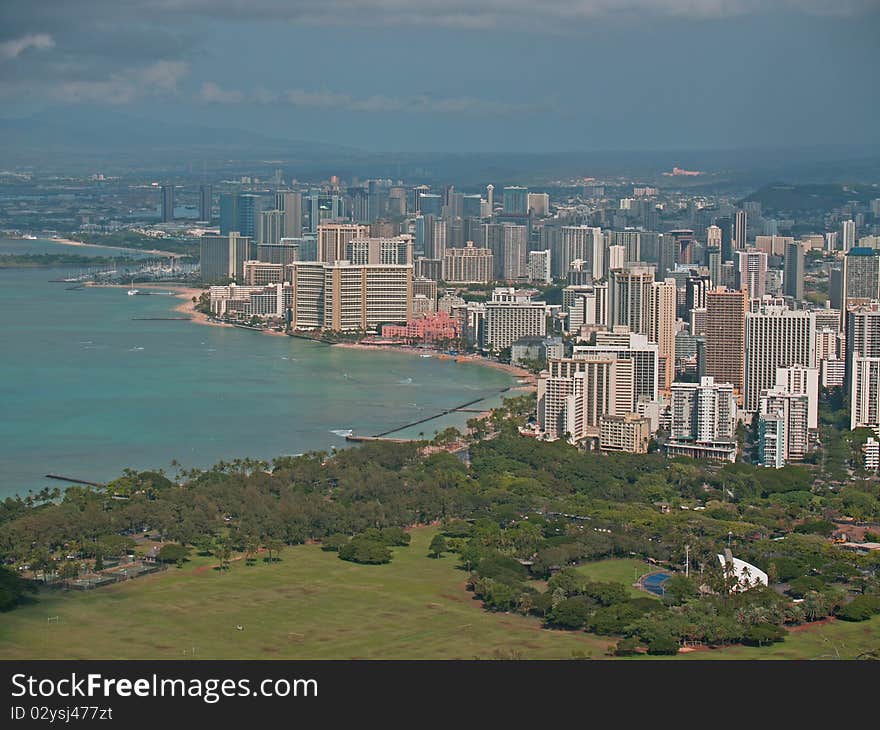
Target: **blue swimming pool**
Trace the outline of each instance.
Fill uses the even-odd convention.
[[[664,584],[671,576],[671,574],[663,572],[655,572],[642,579],[642,584],[646,591],[656,595],[661,596],[664,594]]]

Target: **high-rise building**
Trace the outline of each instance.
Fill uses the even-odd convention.
[[[722,262],[733,261],[733,220],[729,217],[723,217],[716,219],[715,225],[721,230],[721,247]]]
[[[451,248],[446,250],[443,263],[443,280],[450,283],[488,283],[494,280],[494,258],[491,250],[487,248],[475,248],[472,241],[467,246],[463,248]]]
[[[741,250],[745,249],[747,245],[748,223],[748,213],[744,210],[738,210],[736,213],[733,232],[733,239],[732,244],[734,250]]]
[[[652,282],[649,298],[648,327],[647,333],[649,341],[657,344],[659,369],[658,377],[660,388],[665,392],[669,392],[675,373],[675,334],[676,312],[676,288],[674,280],[668,279],[662,282]]]
[[[842,222],[842,232],[841,236],[842,242],[842,247],[845,252],[848,252],[856,246],[857,231],[856,230],[856,224],[854,220],[847,220]]]
[[[861,247],[855,247],[849,249],[844,257],[843,274],[843,287],[841,309],[845,311],[850,304],[852,300],[880,300],[880,251],[871,248]]]
[[[284,234],[284,213],[280,210],[260,211],[259,218],[257,240],[258,244],[279,244]]]
[[[529,211],[528,197],[529,193],[528,188],[519,186],[506,186],[503,190],[503,213],[511,215],[528,215]]]
[[[503,223],[484,224],[484,247],[492,251],[494,262],[494,274],[496,279],[510,281],[528,277],[528,230],[526,226]]]
[[[599,431],[599,448],[603,451],[611,451],[631,453],[647,453],[650,439],[650,420],[635,413],[628,413],[623,415],[617,415],[607,414],[600,416]]]
[[[641,244],[642,236],[642,232],[635,230],[628,229],[621,231],[610,231],[609,246],[623,246],[625,249],[625,261],[630,262],[635,262],[646,261],[642,256]]]
[[[620,325],[627,326],[632,333],[649,334],[649,318],[651,289],[654,282],[654,268],[643,264],[633,263],[609,272],[609,326],[613,328]]]
[[[423,253],[425,258],[442,261],[448,244],[447,235],[447,221],[430,215],[421,215],[415,219],[415,248]]]
[[[801,366],[792,366],[785,368],[777,368],[775,385],[772,390],[783,391],[791,395],[802,396],[806,399],[806,429],[818,429],[819,375],[819,368],[809,368]]]
[[[880,427],[880,357],[865,357],[857,355],[851,358],[851,384],[850,389],[851,429],[862,427],[875,428]]]
[[[261,205],[259,196],[247,194],[229,193],[220,195],[220,235],[227,235],[232,232],[238,232],[240,235],[254,239],[258,237],[259,216]]]
[[[765,306],[756,313],[748,312],[746,316],[745,367],[744,411],[757,412],[761,393],[775,385],[777,368],[785,368],[797,365],[812,368],[816,366],[816,338],[815,315],[808,310],[792,310],[776,306]]]
[[[354,238],[347,243],[345,259],[355,265],[413,265],[413,240],[411,235],[401,235],[394,237],[374,237]]]
[[[604,239],[601,228],[585,226],[564,226],[557,228],[544,227],[554,233],[547,247],[551,250],[551,259],[554,278],[563,278],[567,275],[572,263],[577,260],[585,262],[582,268],[587,271],[593,279],[598,280],[602,278],[604,273]]]
[[[295,191],[278,191],[275,195],[275,208],[283,212],[284,216],[283,229],[282,237],[292,238],[301,237],[303,229],[303,202],[302,193]]]
[[[610,353],[586,353],[577,357],[548,360],[548,367],[539,377],[537,390],[538,404],[537,412],[539,426],[547,440],[566,438],[573,443],[599,437],[602,417],[622,415],[632,412],[633,392],[633,361]]]
[[[233,231],[226,235],[205,235],[200,238],[200,273],[201,281],[207,283],[224,283],[230,280],[242,283],[244,275],[244,262],[253,259],[253,252],[252,239]]]
[[[490,217],[494,215],[494,185],[489,184],[486,186],[487,194],[487,204],[489,216]]]
[[[706,294],[706,314],[704,335],[706,347],[705,375],[712,377],[718,382],[731,384],[738,391],[742,393],[745,381],[744,366],[745,331],[745,319],[748,308],[748,291],[716,288]]]
[[[547,316],[547,306],[545,302],[532,300],[531,294],[519,292],[510,288],[495,288],[491,298],[485,305],[485,323],[483,343],[483,349],[498,352],[509,347],[516,341],[524,337],[538,336],[542,337],[546,335]]]
[[[536,216],[545,217],[549,215],[550,206],[549,195],[546,193],[527,193],[527,199],[528,211]]]
[[[296,329],[325,329],[337,331],[366,330],[386,323],[407,322],[412,306],[412,265],[354,265],[347,261],[340,260],[334,263],[312,262],[299,262],[289,266],[295,294],[292,326]]]
[[[745,249],[736,252],[738,264],[736,274],[736,288],[741,289],[746,289],[750,299],[762,299],[766,292],[767,258],[767,254],[756,249]]]
[[[162,222],[170,222],[174,220],[174,184],[165,184],[161,186],[161,218]]]
[[[530,282],[545,284],[550,284],[552,281],[551,268],[551,251],[547,250],[540,250],[528,252],[528,278]]]
[[[300,260],[300,245],[301,239],[286,238],[282,238],[278,244],[259,244],[257,247],[257,260],[265,263],[280,264],[285,266],[296,261]]]
[[[211,185],[207,184],[201,184],[199,188],[199,220],[204,222],[211,223],[213,219],[213,190]]]
[[[322,223],[318,228],[318,260],[325,263],[334,263],[338,261],[346,260],[349,242],[355,239],[368,238],[370,229],[368,225],[349,223]]]
[[[784,295],[792,297],[797,301],[803,300],[804,294],[804,281],[805,265],[804,246],[801,242],[791,241],[785,245],[783,287]]]
[[[700,379],[700,383],[674,383],[671,392],[670,406],[671,416],[670,439],[677,442],[694,442],[708,444],[720,442],[730,444],[736,440],[737,409],[733,386],[729,383],[717,383],[710,375]]]
[[[629,411],[635,411],[640,398],[644,398],[651,402],[657,401],[659,394],[659,368],[658,345],[649,341],[646,335],[632,333],[625,327],[617,327],[612,331],[600,331],[596,333],[595,345],[574,345],[573,358],[585,357],[593,355],[611,355],[633,362],[633,385],[632,400],[629,406]]]
[[[423,215],[432,215],[438,218],[442,216],[443,198],[441,195],[428,193],[420,193],[418,197],[419,212]]]

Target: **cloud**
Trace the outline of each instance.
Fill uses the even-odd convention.
[[[5,41],[0,43],[0,59],[5,60],[15,59],[25,51],[31,48],[44,50],[55,47],[55,42],[51,35],[44,33],[28,34],[21,37]]]
[[[95,80],[68,80],[53,87],[51,94],[59,100],[73,103],[88,102],[99,102],[117,105],[130,103],[144,96],[176,95],[178,91],[178,83],[189,71],[189,63],[178,61],[161,60],[143,68],[127,69],[113,74],[107,78]]]
[[[236,104],[244,101],[244,94],[239,91],[228,91],[223,89],[217,84],[213,82],[205,82],[202,86],[199,95],[199,99],[204,102],[210,103],[231,104]]]
[[[418,113],[496,115],[544,110],[549,108],[547,103],[516,104],[472,97],[437,98],[424,94],[403,97],[399,96],[373,95],[365,97],[356,97],[349,94],[325,90],[290,89],[279,93],[260,87],[250,94],[235,90],[222,89],[216,82],[207,82],[202,85],[198,98],[201,102],[225,104],[286,104],[300,109],[319,110],[332,110],[371,113]]]

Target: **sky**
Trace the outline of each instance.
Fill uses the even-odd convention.
[[[109,107],[132,116],[246,130],[275,137],[337,144],[380,152],[554,152],[572,150],[722,149],[880,143],[880,0],[388,0],[0,0],[0,116],[21,116],[76,107],[96,116]]]

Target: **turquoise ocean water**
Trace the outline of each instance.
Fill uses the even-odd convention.
[[[233,328],[205,326],[185,321],[136,321],[131,318],[180,316],[171,311],[181,300],[165,294],[129,297],[124,289],[98,288],[70,291],[65,284],[47,282],[67,273],[57,269],[0,269],[0,497],[62,483],[44,479],[48,472],[97,481],[113,478],[124,468],[168,468],[173,458],[186,467],[206,467],[222,459],[250,456],[264,458],[347,445],[342,435],[349,428],[362,435],[382,432],[486,395],[488,407],[500,403],[499,391],[515,381],[507,374],[484,367],[396,353],[356,351]],[[105,249],[63,246],[44,241],[0,241],[0,253],[44,252],[107,253]],[[472,414],[452,414],[398,433],[403,436],[429,435],[451,424],[461,427]]]

